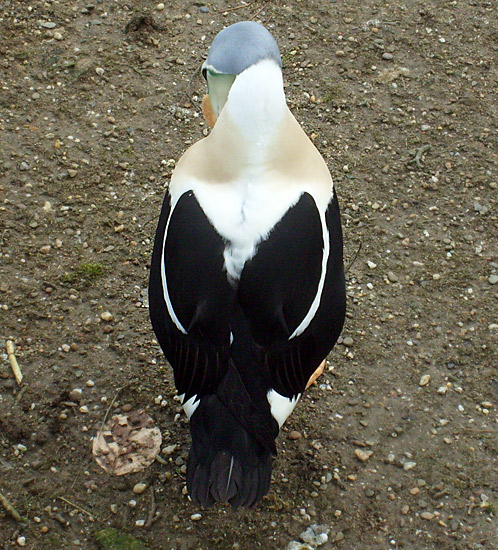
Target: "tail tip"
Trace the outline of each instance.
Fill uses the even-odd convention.
[[[259,460],[257,464],[243,467],[237,457],[226,451],[221,451],[217,453],[209,464],[203,464],[197,461],[191,449],[187,470],[187,487],[190,497],[194,503],[198,504],[205,508],[213,506],[216,502],[229,504],[234,510],[240,507],[250,508],[259,502],[269,491],[271,472],[271,455],[269,454]]]

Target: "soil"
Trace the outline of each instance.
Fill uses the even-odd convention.
[[[0,344],[13,339],[24,381],[17,386],[5,352],[0,363],[0,491],[27,521],[19,522],[0,506],[0,548],[97,549],[96,532],[109,525],[142,540],[149,549],[283,549],[312,523],[330,530],[323,549],[496,549],[497,479],[497,336],[496,91],[497,15],[492,2],[374,0],[347,2],[326,0],[170,2],[161,11],[154,2],[97,0],[93,2],[0,0],[0,320]],[[347,261],[348,317],[342,340],[330,356],[328,370],[304,396],[280,435],[270,494],[253,510],[233,512],[228,506],[199,511],[186,497],[184,465],[189,445],[188,422],[180,412],[171,375],[149,325],[146,292],[153,236],[165,188],[181,152],[208,132],[199,109],[205,86],[198,71],[211,41],[224,26],[243,19],[257,19],[271,30],[281,47],[289,106],[330,165],[342,208]],[[161,429],[167,453],[141,473],[118,477],[105,473],[92,458],[91,441],[106,416],[123,409],[144,409]],[[132,492],[136,483],[148,485],[142,495]],[[161,516],[155,517],[151,495]]]

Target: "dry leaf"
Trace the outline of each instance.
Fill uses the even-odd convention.
[[[143,411],[131,411],[128,415],[114,415],[106,425],[97,434],[93,440],[92,452],[96,461],[106,472],[116,475],[123,475],[142,471],[152,463],[160,450],[162,439],[160,431],[154,424],[153,419]]]

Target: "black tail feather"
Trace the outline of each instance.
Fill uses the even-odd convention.
[[[190,420],[192,443],[187,466],[187,486],[190,496],[194,502],[208,508],[216,502],[228,502],[233,508],[254,506],[268,491],[271,477],[272,452],[249,434],[216,395],[210,395],[202,398],[200,403]],[[273,441],[268,443],[269,448],[275,445]]]

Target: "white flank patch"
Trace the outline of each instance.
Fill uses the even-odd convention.
[[[283,396],[274,390],[272,389],[267,394],[267,398],[271,408],[271,413],[272,415],[278,423],[280,428],[282,426],[295,407],[301,395],[302,394],[298,394],[293,398],[288,398]]]
[[[330,250],[329,234],[324,213],[320,212],[322,227],[324,245],[322,261],[322,269],[316,295],[307,314],[289,338],[289,340],[303,333],[309,325],[316,313],[320,304],[322,294],[327,270],[327,266]]]
[[[182,325],[179,320],[173,308],[169,294],[168,290],[166,274],[165,267],[165,246],[169,225],[174,208],[172,204],[169,217],[166,226],[164,234],[162,250],[161,261],[161,275],[164,299],[166,304],[169,315],[171,319],[175,325],[183,334],[187,334],[187,332]]]
[[[190,419],[192,415],[200,404],[200,400],[198,400],[197,395],[195,395],[190,398],[185,402],[183,402],[184,398],[185,398],[185,394],[182,394],[178,396],[182,403],[182,406],[188,418]]]

